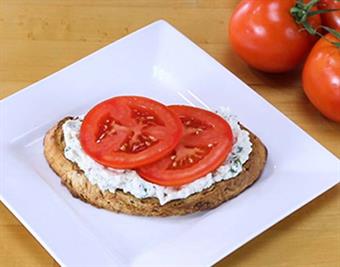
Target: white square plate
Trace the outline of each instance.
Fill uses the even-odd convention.
[[[208,266],[216,262],[311,200],[339,182],[339,160],[335,157],[236,77],[166,22],[158,21],[108,46],[56,73],[1,101],[0,110],[1,187],[0,192],[1,199],[58,262],[64,266]],[[229,106],[245,125],[260,137],[267,146],[269,153],[268,162],[261,179],[254,185],[236,198],[211,211],[183,217],[161,218],[145,218],[117,214],[95,208],[73,198],[65,188],[60,185],[59,179],[49,168],[43,156],[42,139],[48,128],[65,116],[84,113],[97,102],[116,95],[141,95],[151,97],[165,103],[186,103],[214,108],[221,106]]]

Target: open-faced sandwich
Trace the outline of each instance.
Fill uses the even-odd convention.
[[[98,207],[129,214],[148,216],[161,216],[182,215],[198,211],[214,208],[229,199],[236,196],[256,181],[260,176],[265,164],[267,156],[266,148],[256,136],[239,124],[235,116],[231,115],[228,110],[222,109],[215,113],[207,110],[189,106],[179,105],[167,106],[145,97],[129,96],[118,96],[97,104],[83,117],[66,117],[47,133],[44,140],[44,152],[49,165],[60,177],[62,182],[74,196]]]

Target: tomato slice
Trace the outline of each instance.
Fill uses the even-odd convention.
[[[98,104],[88,112],[83,121],[80,132],[80,142],[84,151],[96,161],[105,166],[113,168],[135,168],[155,161],[170,153],[177,145],[183,132],[183,127],[179,118],[163,104],[144,97],[130,96],[122,96],[112,98]]]
[[[191,182],[205,175],[214,170],[221,165],[231,151],[233,140],[232,130],[228,123],[222,118],[216,114],[202,109],[186,106],[175,105],[168,108],[175,113],[181,120],[184,127],[184,133],[179,143],[171,153],[158,161],[142,167],[137,170],[139,175],[150,182],[164,186],[172,186],[177,187]]]

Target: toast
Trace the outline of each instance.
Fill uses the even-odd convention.
[[[173,200],[161,206],[157,198],[150,198],[140,199],[128,193],[125,193],[121,190],[117,190],[113,193],[109,191],[101,191],[97,185],[92,185],[77,164],[70,161],[64,156],[64,151],[65,145],[62,127],[63,123],[72,117],[67,117],[59,122],[56,126],[49,130],[44,139],[44,153],[48,163],[52,169],[61,179],[62,184],[66,186],[73,196],[97,207],[102,208],[116,212],[144,216],[168,216],[183,215],[215,208],[224,202],[238,195],[243,191],[254,183],[260,176],[265,165],[267,157],[267,149],[257,137],[249,131],[252,147],[252,151],[247,162],[243,165],[243,169],[241,173],[233,178],[215,183],[210,187],[200,192],[194,194],[184,199]]]

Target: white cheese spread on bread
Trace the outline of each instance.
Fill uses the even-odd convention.
[[[191,195],[202,191],[217,182],[235,177],[242,171],[242,167],[248,159],[252,149],[252,145],[249,137],[249,133],[245,130],[240,128],[237,118],[228,111],[225,107],[216,113],[224,118],[231,126],[234,137],[232,151],[222,165],[217,169],[209,174],[179,188],[167,187],[151,183],[143,179],[133,170],[121,170],[108,168],[98,163],[85,153],[82,148],[79,139],[79,134],[82,121],[81,117],[68,120],[62,126],[64,136],[65,146],[64,154],[67,159],[77,164],[91,183],[98,186],[103,191],[108,190],[113,193],[117,190],[121,190],[126,193],[129,193],[138,198],[146,198],[153,197],[158,199],[161,205],[173,200],[186,198]]]

